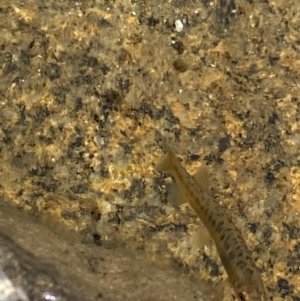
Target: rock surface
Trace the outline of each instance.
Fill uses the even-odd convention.
[[[300,124],[299,75],[300,7],[295,0],[262,1],[258,0],[195,1],[189,0],[159,1],[155,0],[127,1],[88,0],[84,1],[0,0],[0,189],[6,200],[31,216],[45,219],[80,234],[87,249],[93,244],[106,249],[137,253],[161,265],[170,262],[195,274],[198,281],[207,280],[221,283],[226,276],[213,244],[198,250],[194,237],[200,222],[188,205],[177,208],[168,203],[168,187],[173,180],[153,171],[153,164],[162,153],[163,139],[167,138],[183,161],[183,165],[192,173],[202,164],[208,165],[211,172],[210,192],[214,199],[227,209],[243,235],[274,299],[300,300],[300,257]],[[75,254],[88,266],[86,255],[79,252]],[[22,248],[27,249],[14,239],[11,232],[5,235]],[[183,26],[179,32],[174,25],[179,19]],[[124,294],[128,291],[125,283],[118,292]],[[49,241],[42,253],[55,244]],[[88,277],[87,283],[100,280]],[[225,298],[231,299],[230,289]],[[137,294],[143,291],[139,285]]]

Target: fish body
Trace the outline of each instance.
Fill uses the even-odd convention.
[[[242,301],[264,301],[271,300],[267,293],[262,280],[261,275],[243,238],[241,233],[230,219],[225,210],[216,203],[208,193],[203,185],[197,182],[194,177],[187,172],[181,164],[172,149],[168,146],[168,151],[159,161],[156,167],[158,171],[168,172],[174,177],[184,196],[195,211],[209,232],[215,244],[222,263],[228,275],[229,281],[234,290],[237,298]]]

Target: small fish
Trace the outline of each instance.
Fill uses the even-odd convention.
[[[216,203],[208,193],[205,182],[208,182],[208,174],[206,178],[202,171],[198,177],[202,182],[196,181],[196,179],[186,171],[179,161],[172,149],[168,146],[167,154],[164,154],[160,159],[156,167],[157,171],[168,172],[174,177],[182,192],[180,196],[186,199],[198,215],[210,234],[215,243],[219,255],[222,263],[228,275],[229,282],[233,288],[237,298],[242,301],[263,301],[272,300],[264,286],[260,273],[243,238],[241,233],[230,219],[225,210]]]

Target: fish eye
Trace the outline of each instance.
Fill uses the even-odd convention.
[[[248,299],[246,292],[240,292],[239,295],[239,299],[242,301],[247,301]]]

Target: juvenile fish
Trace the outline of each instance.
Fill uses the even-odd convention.
[[[189,174],[182,166],[172,149],[168,147],[167,154],[163,155],[156,166],[157,171],[169,172],[175,179],[184,196],[198,215],[210,234],[214,241],[222,263],[228,275],[229,282],[233,288],[237,298],[242,301],[264,301],[271,300],[264,286],[261,275],[241,234],[241,233],[230,219],[228,215],[223,208],[218,205],[207,192],[203,184],[197,182],[194,177]]]

